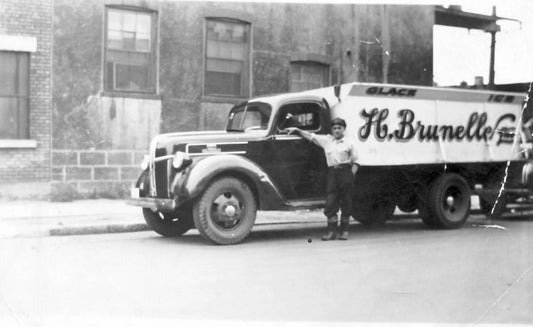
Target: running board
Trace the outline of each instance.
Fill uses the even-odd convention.
[[[528,189],[516,188],[504,188],[501,193],[512,194],[516,194],[525,196],[526,195],[530,195],[531,193]],[[476,187],[473,192],[472,194],[475,195],[483,195],[488,194],[492,195],[497,194],[501,191],[498,189],[484,189],[480,187]]]
[[[295,209],[299,208],[300,209],[317,208],[324,207],[325,204],[325,200],[321,199],[319,200],[303,200],[291,201],[287,201],[287,206],[291,208],[291,209]]]

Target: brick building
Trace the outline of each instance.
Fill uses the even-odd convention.
[[[19,185],[20,190],[53,190],[63,187],[87,195],[104,194],[110,190],[124,195],[138,173],[137,165],[153,136],[161,132],[219,129],[223,128],[226,115],[231,106],[252,96],[316,88],[340,82],[361,81],[432,85],[432,36],[435,19],[433,6],[327,4],[199,2],[124,0],[0,0],[0,39],[15,37],[26,47],[0,50],[0,55],[16,53],[23,69],[24,58],[29,58],[29,82],[27,100],[29,105],[22,115],[21,129],[27,134],[11,134],[0,150],[2,158],[0,176]],[[50,138],[50,117],[52,112],[53,130]],[[26,95],[17,93],[22,102]]]
[[[94,0],[80,1],[54,0],[54,122],[53,185],[69,184],[80,193],[106,193],[112,185],[119,194],[125,194],[135,177],[135,164],[148,147],[150,139],[160,132],[222,129],[229,109],[235,104],[253,96],[323,87],[339,82],[364,81],[432,85],[432,36],[434,21],[434,6],[402,6],[380,5],[204,2],[116,0]],[[110,163],[109,157],[124,158],[120,162]],[[93,161],[86,159],[91,150]]]
[[[432,34],[434,22],[433,6],[401,6],[379,5],[203,2],[90,0],[84,1],[55,0],[54,47],[54,99],[57,109],[54,125],[54,148],[85,148],[146,149],[150,138],[159,132],[216,129],[222,128],[227,111],[232,105],[252,96],[327,86],[337,82],[364,81],[432,85]]]
[[[40,197],[46,196],[50,191],[51,121],[52,117],[52,29],[53,6],[51,1],[16,0],[1,0],[0,5],[0,182],[0,196],[17,196]]]

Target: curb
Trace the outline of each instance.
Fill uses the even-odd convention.
[[[134,224],[121,224],[99,225],[79,226],[73,227],[69,227],[53,228],[49,230],[49,236],[61,236],[78,235],[95,234],[116,233],[137,232],[142,231],[146,231],[151,230],[146,224],[142,223],[138,223]]]
[[[118,233],[138,232],[145,231],[153,231],[146,223],[134,223],[132,224],[120,224],[98,225],[76,226],[68,227],[53,228],[49,230],[49,236],[59,236],[82,235],[95,234]],[[255,224],[256,226],[275,225],[298,224],[321,223],[321,222],[313,220],[305,221],[300,221],[288,220],[290,221],[272,222],[263,222]]]
[[[121,224],[99,224],[80,226],[73,226],[57,227],[49,229],[48,233],[44,232],[45,235],[54,236],[84,235],[95,234],[118,233],[138,232],[145,231],[151,231],[152,229],[145,223],[125,223]],[[280,225],[295,224],[302,224],[323,223],[324,221],[312,218],[307,220],[296,220],[292,219],[280,221],[264,221],[254,224],[257,226]],[[412,214],[404,214],[396,216],[396,219],[417,219],[419,216]],[[480,214],[479,210],[472,210],[472,215]]]

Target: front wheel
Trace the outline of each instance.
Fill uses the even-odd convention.
[[[449,229],[458,228],[462,226],[466,221],[470,212],[471,198],[471,194],[470,189],[465,179],[459,175],[454,173],[450,173],[441,176],[432,183],[428,197],[428,204],[429,214],[437,227]]]
[[[163,236],[167,237],[171,237],[180,236],[185,233],[189,230],[194,227],[192,216],[191,212],[184,212],[179,215],[182,217],[173,217],[176,216],[169,213],[155,212],[148,208],[143,208],[143,215],[147,225],[157,233]]]
[[[225,245],[239,243],[247,237],[253,227],[256,217],[257,205],[251,189],[246,183],[236,178],[230,177],[224,177],[216,180],[209,185],[194,205],[193,210],[194,224],[202,236],[213,243]]]

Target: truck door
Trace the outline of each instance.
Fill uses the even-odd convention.
[[[263,141],[262,159],[264,168],[281,190],[288,200],[297,199],[306,199],[323,198],[325,194],[325,186],[327,166],[323,150],[314,144],[296,135],[288,135],[282,130],[288,127],[296,127],[310,132],[323,133],[327,130],[324,120],[324,110],[321,104],[314,102],[297,102],[284,105],[278,112],[273,125],[272,136]]]

